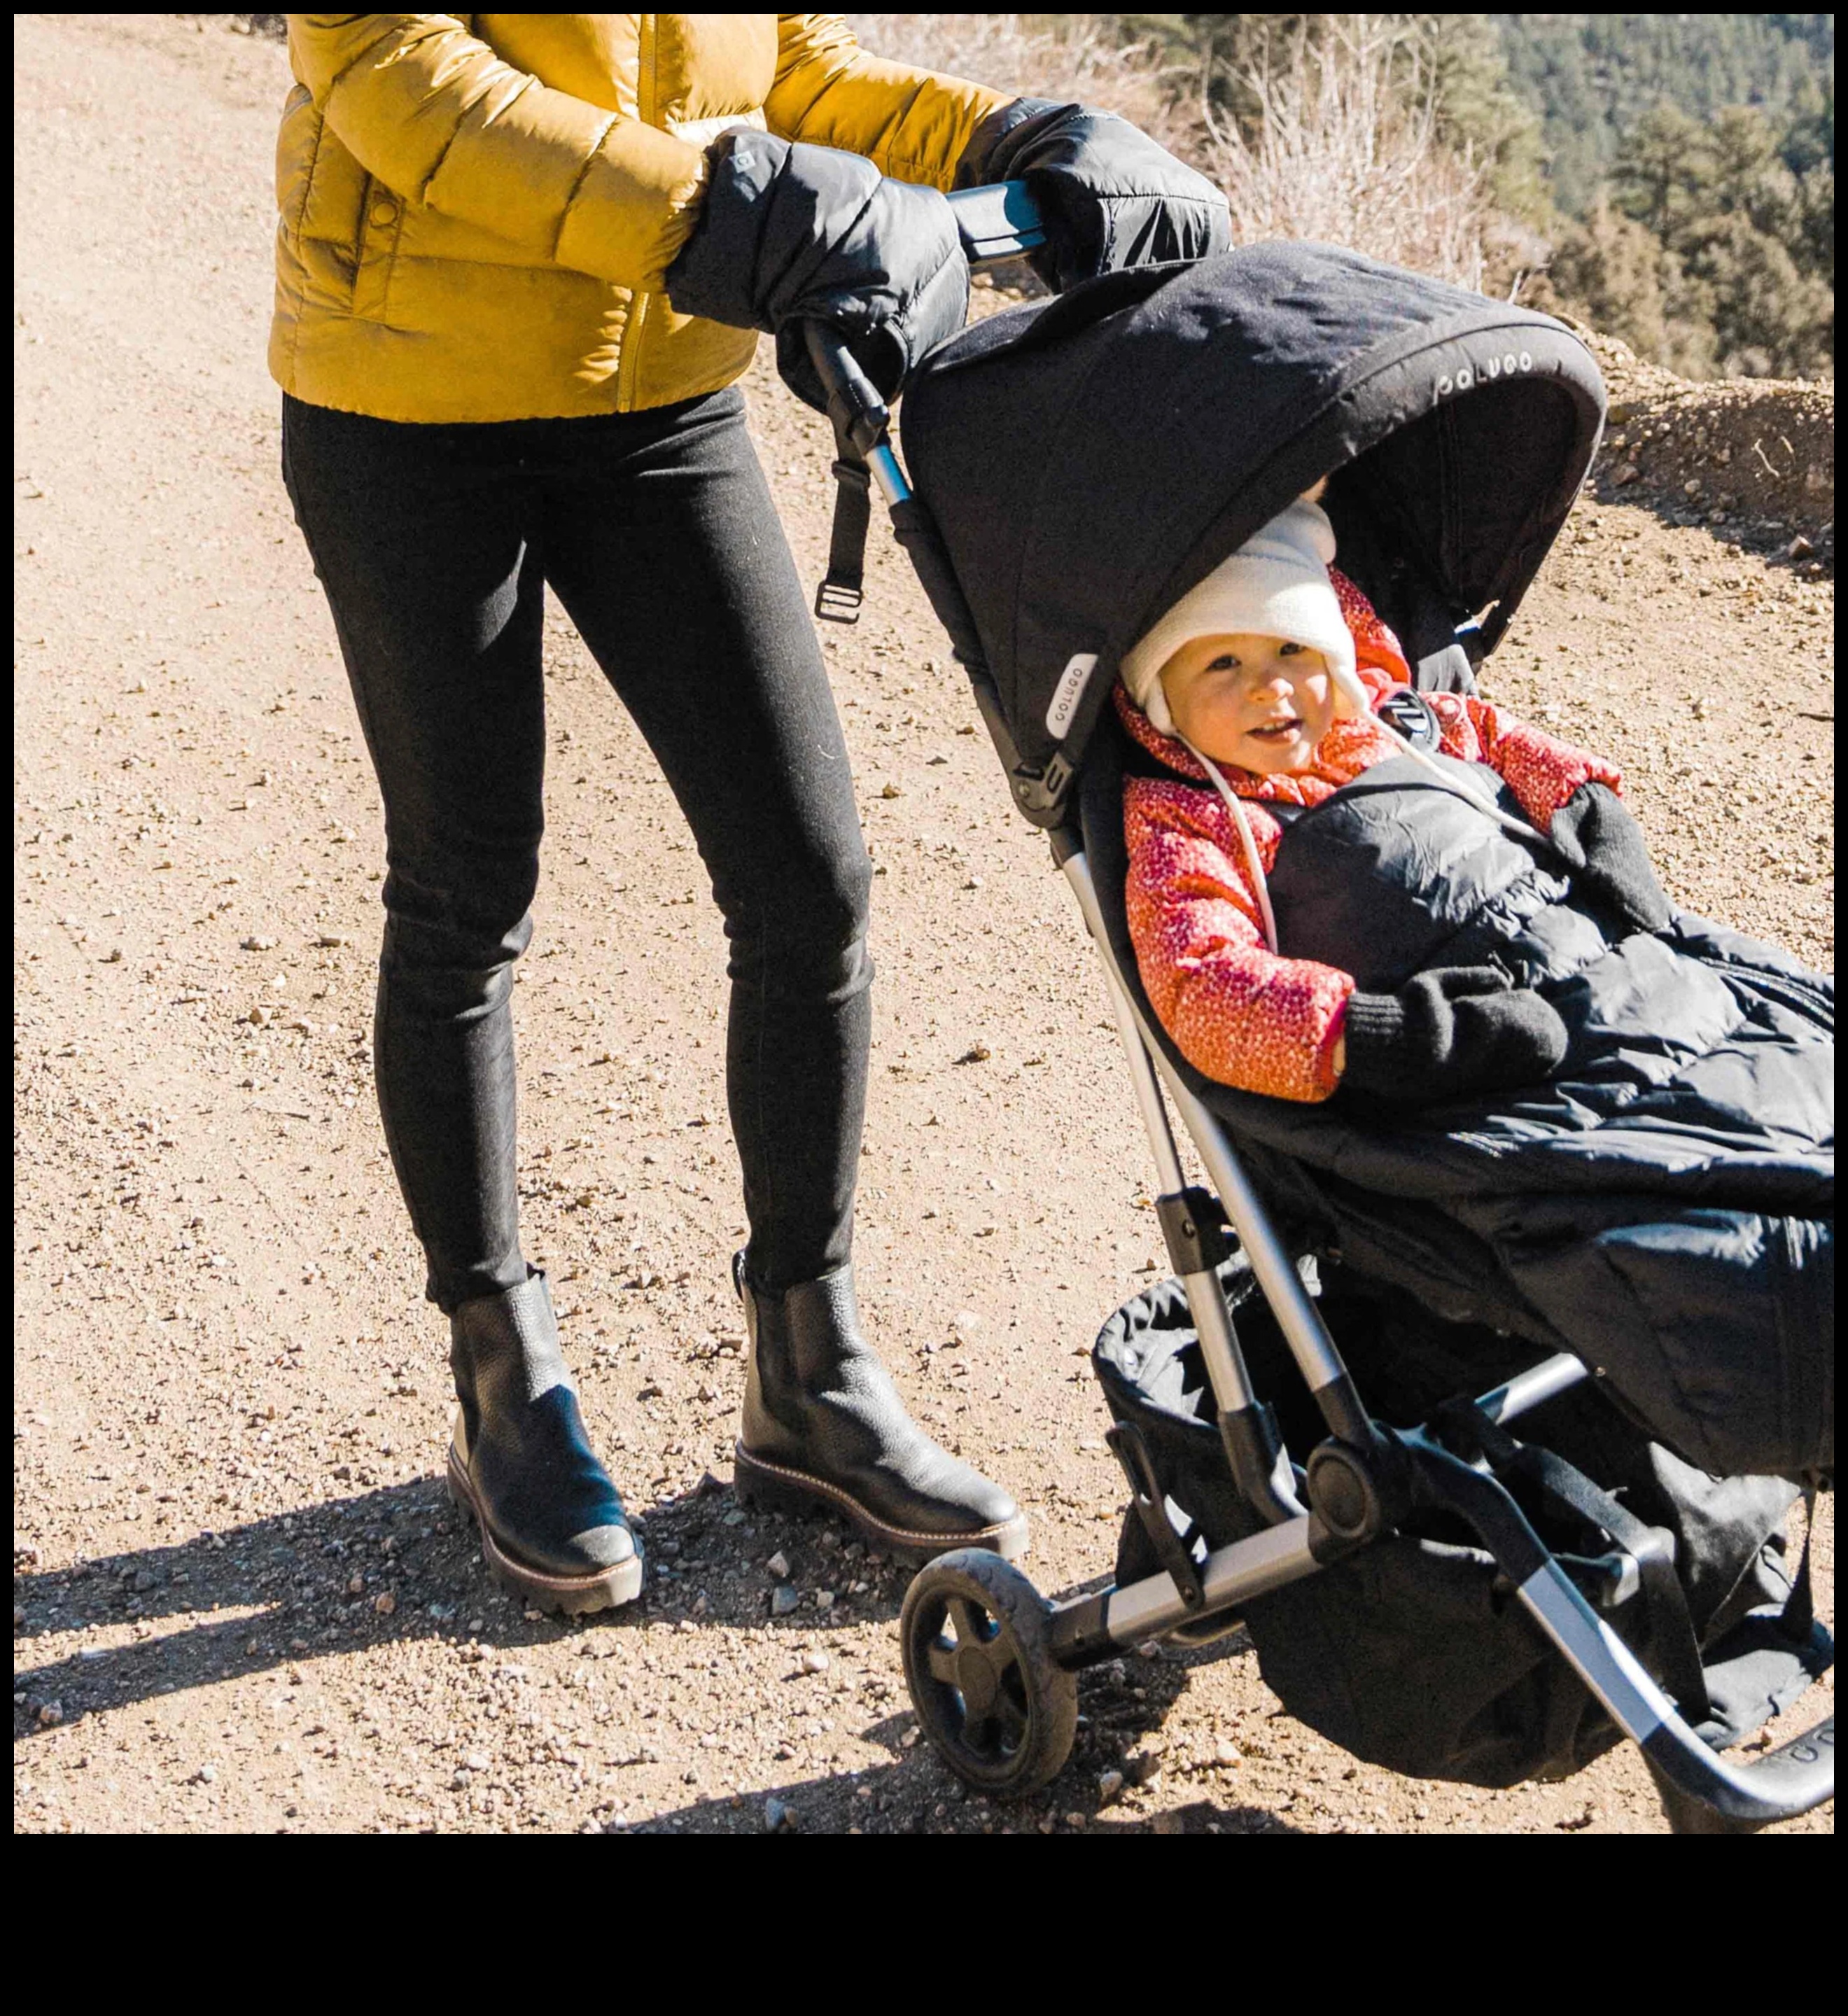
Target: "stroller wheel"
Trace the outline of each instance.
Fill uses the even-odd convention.
[[[945,1762],[967,1784],[1005,1798],[1023,1795],[1049,1782],[1067,1760],[1076,1732],[1076,1677],[1054,1661],[1049,1630],[1050,1607],[1022,1572],[993,1553],[967,1548],[942,1555],[920,1571],[910,1586],[901,1617],[902,1654],[910,1694],[924,1732]]]

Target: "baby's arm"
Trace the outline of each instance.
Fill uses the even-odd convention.
[[[1133,778],[1126,789],[1125,819],[1129,860],[1126,895],[1129,922],[1143,982],[1157,1017],[1188,1061],[1206,1076],[1243,1089],[1301,1102],[1325,1100],[1335,1090],[1342,1065],[1340,1049],[1352,977],[1328,965],[1274,956],[1265,945],[1255,895],[1234,859],[1229,816],[1217,801],[1179,783]],[[1259,848],[1274,855],[1274,833]]]
[[[1623,777],[1616,766],[1590,753],[1555,739],[1476,697],[1440,693],[1425,696],[1439,717],[1445,754],[1487,763],[1506,779],[1529,818],[1544,831],[1555,813],[1586,783],[1601,783],[1620,796]]]

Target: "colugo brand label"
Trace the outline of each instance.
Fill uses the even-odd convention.
[[[1534,368],[1531,351],[1521,348],[1495,354],[1476,362],[1460,366],[1454,374],[1443,374],[1435,380],[1434,392],[1439,399],[1505,377],[1529,372]]]
[[[1068,661],[1057,685],[1045,715],[1046,727],[1053,737],[1062,739],[1068,729],[1098,660],[1098,653],[1082,652],[1073,655]]]

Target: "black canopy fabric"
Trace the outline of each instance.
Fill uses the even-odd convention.
[[[1594,457],[1605,402],[1600,374],[1587,347],[1558,322],[1331,246],[1266,243],[1196,263],[1122,273],[975,325],[925,359],[904,399],[903,450],[924,520],[899,527],[978,686],[992,682],[991,719],[1023,809],[1046,824],[1057,819],[1121,656],[1157,616],[1320,477],[1335,475],[1327,500],[1345,567],[1368,592],[1416,661],[1482,617],[1478,654],[1493,646],[1555,538]],[[932,577],[931,544],[939,545],[963,606]]]

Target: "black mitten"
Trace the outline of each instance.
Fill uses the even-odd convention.
[[[786,141],[753,129],[733,129],[714,143],[701,220],[665,276],[668,296],[676,311],[776,334],[779,373],[799,398],[823,412],[827,401],[808,356],[801,324],[818,319],[838,329],[882,396],[892,398],[924,352],[959,330],[967,316],[969,275],[952,209],[940,191],[883,177],[870,161],[856,153]]]
[[[999,109],[977,127],[959,163],[955,179],[957,188],[1024,178],[1046,230],[1046,244],[1028,256],[1039,277],[1057,292],[1101,274],[1175,260],[1199,259],[1230,247],[1229,207],[1218,189],[1121,117],[1083,106],[1022,98]]]
[[[1392,1102],[1420,1103],[1539,1082],[1565,1059],[1569,1034],[1557,1011],[1535,990],[1511,988],[1505,975],[1493,967],[1440,969],[1419,975],[1395,995],[1353,992],[1347,1003],[1345,1030],[1346,1060],[1342,1082]]]
[[[1654,932],[1665,927],[1671,920],[1673,908],[1655,876],[1641,829],[1620,799],[1603,783],[1590,782],[1581,786],[1553,816],[1547,837],[1572,870],[1575,886],[1593,902],[1612,912],[1633,928]]]

